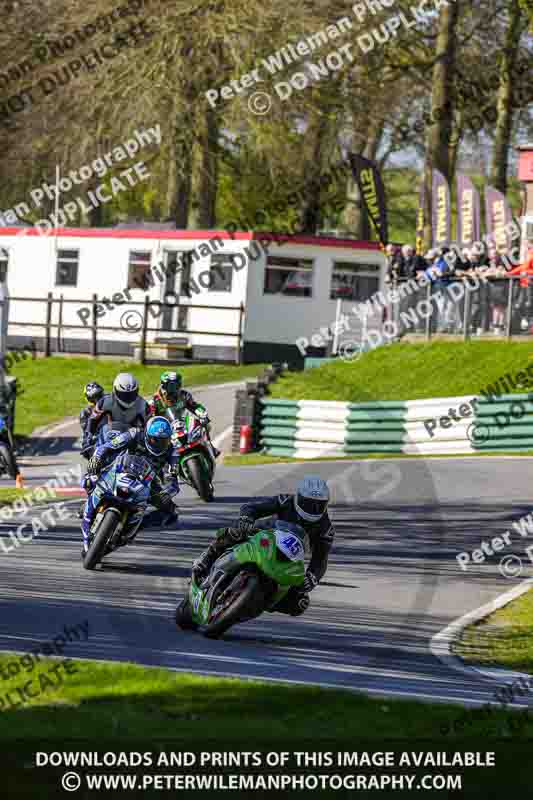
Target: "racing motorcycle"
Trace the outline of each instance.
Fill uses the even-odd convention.
[[[298,587],[304,582],[305,574],[304,554],[306,534],[300,526],[285,521],[276,521],[273,528],[258,531],[245,542],[229,549],[214,563],[208,576],[198,585],[192,575],[188,593],[176,610],[175,620],[178,628],[193,630],[200,629],[207,638],[218,638],[232,626],[258,617],[281,601],[293,586]],[[227,559],[230,552],[233,556],[230,569],[223,569],[221,561]]]
[[[170,407],[166,413],[173,428],[172,443],[178,455],[178,461],[173,469],[177,477],[194,488],[202,499],[207,502],[212,501],[214,496],[213,479],[216,465],[205,424],[191,412],[185,411],[182,416],[178,416]]]
[[[151,463],[142,456],[125,453],[116,458],[98,477],[93,492],[100,494],[96,513],[89,532],[89,545],[83,559],[83,567],[88,570],[94,569],[104,556],[121,546],[131,543],[139,530],[149,500],[151,483],[157,473]]]
[[[13,456],[12,447],[13,449],[13,442],[10,430],[5,416],[0,415],[0,476],[6,472],[13,478],[15,478],[16,474],[15,462]]]
[[[80,443],[80,455],[87,460],[91,458],[97,447],[105,443],[108,439],[110,435],[125,432],[130,428],[127,424],[115,422],[102,424],[94,435],[85,434]]]

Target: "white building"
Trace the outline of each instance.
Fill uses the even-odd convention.
[[[6,272],[9,295],[9,345],[21,346],[33,340],[44,350],[47,336],[51,352],[90,353],[96,339],[98,354],[133,355],[142,338],[145,297],[150,303],[145,336],[147,358],[172,357],[182,345],[193,359],[238,360],[240,343],[243,361],[278,361],[301,362],[301,355],[294,342],[303,336],[308,338],[335,320],[338,299],[361,302],[383,287],[386,261],[376,243],[301,235],[275,241],[276,235],[249,232],[161,230],[153,228],[61,229],[54,235],[43,236],[34,228],[0,228],[0,270]],[[320,355],[328,348],[311,348],[308,354]]]

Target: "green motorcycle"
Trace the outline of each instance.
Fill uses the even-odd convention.
[[[265,611],[272,610],[286,596],[290,589],[302,585],[305,576],[304,547],[306,534],[300,526],[282,521],[277,521],[272,528],[261,530],[251,536],[247,541],[228,550],[214,563],[208,575],[199,586],[192,576],[188,593],[177,608],[175,620],[178,628],[193,630],[200,628],[207,638],[218,638],[234,625],[256,618]]]
[[[212,448],[205,425],[192,412],[186,411],[179,417],[170,407],[165,414],[171,423],[173,431],[172,441],[179,455],[179,459],[176,469],[178,479],[192,486],[206,503],[212,501],[214,496],[213,478],[216,466]]]

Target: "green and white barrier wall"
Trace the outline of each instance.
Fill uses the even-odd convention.
[[[533,403],[528,395],[506,395],[493,402],[473,396],[409,401],[390,401],[359,403],[349,403],[318,401],[297,401],[261,398],[261,421],[259,435],[259,443],[262,449],[272,455],[311,458],[327,455],[351,455],[359,453],[450,454],[466,454],[484,450],[506,450],[533,449]]]
[[[501,395],[491,401],[483,397],[478,398],[476,406],[476,426],[474,444],[476,450],[496,451],[523,450],[533,450],[533,393],[528,394],[513,394]]]

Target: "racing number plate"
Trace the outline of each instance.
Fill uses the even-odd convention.
[[[304,549],[302,543],[298,537],[292,534],[276,532],[276,542],[277,546],[286,556],[292,560],[304,560]]]

